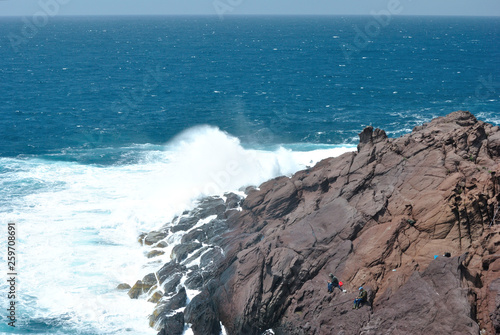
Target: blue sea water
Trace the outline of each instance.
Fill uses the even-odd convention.
[[[145,299],[132,300],[114,288],[121,282],[132,283],[161,266],[145,257],[145,250],[136,242],[138,234],[158,227],[191,205],[201,194],[217,194],[264,181],[282,174],[288,175],[321,159],[355,149],[358,134],[367,124],[384,129],[392,138],[409,132],[415,126],[456,110],[469,110],[482,120],[500,125],[500,20],[496,18],[434,17],[392,17],[386,25],[377,25],[374,17],[339,17],[192,17],[51,17],[47,24],[34,29],[19,18],[0,18],[0,221],[5,239],[8,221],[18,223],[18,320],[16,329],[0,323],[0,332],[51,334],[155,334],[146,321],[154,306]],[[5,281],[0,286],[2,311],[8,302],[4,293],[8,290]]]

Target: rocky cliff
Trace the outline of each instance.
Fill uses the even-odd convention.
[[[186,322],[192,323],[194,333],[203,335],[219,331],[219,320],[230,334],[260,334],[271,327],[276,334],[482,334],[500,333],[500,223],[496,214],[500,197],[500,128],[479,121],[469,112],[458,111],[416,128],[411,133],[397,139],[388,139],[384,131],[368,127],[361,132],[358,150],[338,157],[324,160],[312,168],[297,173],[290,178],[282,177],[269,181],[249,193],[242,205],[243,210],[228,210],[225,214],[229,231],[222,241],[225,256],[199,296],[192,300],[185,312]],[[353,311],[352,304],[360,285],[369,290],[369,304]],[[333,273],[344,283],[347,293],[337,290],[329,294],[325,286],[329,273]]]

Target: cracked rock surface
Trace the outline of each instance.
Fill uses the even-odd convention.
[[[217,324],[221,321],[229,334],[261,334],[271,327],[276,334],[452,334],[494,334],[500,330],[499,304],[500,280],[500,223],[495,213],[500,197],[500,128],[477,120],[470,112],[459,111],[415,128],[412,133],[390,140],[382,130],[368,127],[361,133],[358,151],[322,161],[312,168],[298,172],[294,176],[273,179],[250,191],[240,211],[230,210],[226,212],[228,230],[221,243],[226,255],[220,261],[212,279],[204,285],[199,302],[209,310],[206,319],[196,306],[189,307],[194,334],[219,331]],[[363,286],[369,290],[369,303],[356,311],[351,308],[359,286]],[[347,293],[336,290],[328,295],[326,284],[329,273],[334,273],[343,282]]]

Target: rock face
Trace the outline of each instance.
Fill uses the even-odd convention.
[[[213,276],[218,265],[223,258],[222,242],[224,241],[223,234],[228,231],[226,214],[229,209],[239,208],[243,197],[233,193],[228,193],[221,197],[208,197],[201,200],[194,209],[185,212],[168,223],[159,230],[141,234],[138,240],[146,249],[145,256],[156,263],[156,259],[170,257],[156,273],[150,273],[132,287],[128,286],[130,298],[135,299],[144,298],[156,305],[153,312],[149,317],[150,326],[159,331],[159,334],[180,335],[184,333],[185,322],[194,324],[193,328],[196,332],[206,334],[215,333],[219,334],[221,329],[217,310],[215,304],[210,300],[211,294],[200,294],[196,296],[191,292],[201,291]],[[198,322],[199,316],[203,314],[203,322]],[[185,307],[190,299],[189,306]]]
[[[206,290],[195,297],[187,307],[185,311],[185,322],[193,324],[192,329],[195,334],[221,334],[221,329],[218,316],[217,307],[212,298],[209,290]]]
[[[467,275],[466,269],[462,266],[463,259],[456,257],[451,259],[445,258],[439,258],[429,264],[427,269],[421,273],[415,271],[402,287],[391,295],[387,294],[381,298],[375,308],[376,312],[371,316],[369,322],[360,329],[362,334],[396,334],[400,333],[415,334],[479,334],[479,329],[478,325],[473,318],[475,315],[467,296],[473,292],[461,288],[461,278]]]
[[[222,322],[229,334],[261,334],[270,327],[278,334],[477,334],[483,329],[488,335],[500,331],[500,223],[495,213],[500,197],[500,129],[476,120],[472,113],[459,111],[415,128],[412,133],[396,139],[388,139],[384,131],[368,127],[361,133],[358,151],[322,161],[313,168],[296,173],[293,177],[279,177],[249,191],[240,211],[232,210],[225,213],[230,230],[222,240],[225,253],[213,278],[205,287],[194,306],[186,308],[195,334],[219,334],[218,321]],[[352,304],[360,285],[370,289],[370,303],[358,310],[352,310]],[[333,273],[344,283],[347,293],[336,290],[328,295],[326,284],[329,273]],[[205,317],[198,306],[203,306],[209,311]],[[183,254],[179,252],[174,255],[179,260]],[[442,257],[449,252],[452,257]]]

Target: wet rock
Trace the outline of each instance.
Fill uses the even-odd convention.
[[[156,277],[154,273],[147,274],[142,280],[138,280],[133,287],[129,290],[128,294],[132,299],[136,299],[141,295],[147,293],[153,286],[157,284],[157,282]]]
[[[181,288],[178,293],[165,304],[165,308],[171,310],[176,310],[186,306],[187,300],[187,296],[185,288]]]
[[[160,326],[156,327],[156,329],[160,329],[164,323],[163,321],[168,319],[169,316],[173,314],[174,311],[186,306],[187,300],[187,296],[186,292],[183,287],[179,292],[169,299],[164,302],[160,303],[155,309],[152,315],[149,316],[150,326],[154,327],[155,324]],[[181,322],[184,323],[184,318]]]
[[[154,292],[158,290],[158,285],[156,284],[154,285],[148,290],[147,294],[150,295]]]
[[[165,254],[165,252],[163,251],[157,250],[153,250],[149,252],[148,253],[146,256],[148,258],[152,258]]]
[[[220,323],[218,317],[217,307],[210,295],[207,291],[204,291],[193,298],[193,299],[185,309],[185,322],[192,324],[192,330],[195,335],[220,334],[221,330]]]
[[[230,209],[234,209],[240,207],[242,200],[243,200],[242,197],[234,193],[227,193],[225,194],[226,200],[225,202],[226,210]]]
[[[168,247],[168,243],[165,241],[161,241],[154,246],[154,247],[159,248],[164,248]]]
[[[159,284],[162,285],[174,275],[177,274],[182,274],[185,270],[186,272],[186,267],[175,262],[176,261],[172,261],[168,263],[167,263],[157,272],[157,276],[159,279]]]
[[[199,228],[194,230],[193,230],[183,236],[181,242],[182,244],[192,242],[199,241],[197,242],[206,241],[207,237],[206,238],[206,233],[203,229]]]
[[[151,273],[147,275],[142,279],[142,283],[146,286],[150,286],[150,288],[155,285],[157,284],[156,275],[153,273]]]
[[[192,211],[187,212],[181,217],[177,223],[172,226],[172,231],[175,232],[182,231],[186,231],[190,229],[200,220],[205,219],[210,216],[216,216],[219,218],[223,218],[223,215],[226,210],[226,205],[223,199],[218,197],[208,197],[203,199],[202,199]]]
[[[211,245],[219,245],[223,235],[227,230],[227,225],[225,220],[215,219],[184,235],[182,239],[182,244],[186,244],[197,241]]]
[[[169,316],[165,318],[163,322],[161,331],[157,334],[160,335],[182,335],[184,332],[184,313],[180,312],[172,316]]]
[[[219,248],[212,248],[206,252],[201,256],[200,263],[200,267],[202,268],[206,268],[212,265],[214,265],[219,264],[219,263],[223,258],[222,250]]]
[[[171,276],[164,282],[162,287],[166,294],[169,294],[176,291],[177,287],[180,283],[181,280],[183,276],[181,273],[177,273]]]
[[[192,211],[193,215],[202,219],[206,218],[213,215],[217,215],[219,217],[225,212],[226,208],[224,200],[218,197],[209,197],[204,199],[197,205],[196,209]]]
[[[189,254],[202,247],[201,243],[194,242],[190,242],[190,243],[179,244],[173,248],[171,257],[178,262],[181,262],[188,257]]]
[[[197,270],[192,272],[188,274],[188,278],[185,283],[186,288],[193,290],[196,290],[202,288],[205,282],[205,281],[201,272],[202,271]]]
[[[156,243],[165,238],[168,234],[167,232],[163,231],[152,231],[145,236],[144,240],[144,244],[147,245],[152,245]]]
[[[164,227],[174,233],[191,230],[200,221],[210,216],[218,217],[189,232],[182,237],[181,244],[175,246],[172,251],[172,261],[164,265],[155,275],[151,274],[140,280],[130,294],[137,297],[149,288],[149,302],[159,303],[150,317],[150,325],[159,331],[169,334],[179,326],[178,331],[181,331],[180,313],[174,315],[174,311],[185,306],[187,301],[186,288],[197,290],[203,289],[207,279],[212,277],[219,261],[223,257],[222,249],[215,247],[224,240],[222,235],[227,231],[227,224],[223,217],[226,209],[238,207],[242,198],[235,194],[226,194],[226,203],[223,199],[216,197],[210,197],[202,200],[194,210],[184,212],[182,217],[176,218]],[[209,308],[207,314],[195,326],[203,332],[207,329],[217,329],[220,333],[220,325],[214,311]],[[154,244],[156,238],[166,238],[157,232],[152,232],[142,237],[157,248],[167,247],[169,243],[175,243],[175,238],[169,238],[168,241],[160,240]],[[201,304],[198,298],[191,307],[190,317],[203,313],[200,308]],[[163,250],[151,250],[147,256],[152,257],[163,254]],[[182,279],[188,270],[187,279],[183,283],[184,288],[180,286]],[[186,268],[185,264],[189,265],[189,269]]]
[[[162,295],[159,291],[155,291],[157,292],[154,292],[148,300],[148,302],[156,303],[160,301],[159,300],[163,297],[163,293]]]
[[[190,229],[194,226],[195,226],[199,219],[198,217],[190,216],[186,217],[181,217],[178,223],[170,228],[175,233],[181,231],[186,231]]]
[[[128,290],[132,287],[128,284],[126,283],[122,283],[118,285],[117,288],[119,290]]]
[[[136,299],[141,295],[148,292],[149,290],[152,286],[145,284],[140,280],[139,279],[129,291],[128,294],[131,299]]]
[[[142,245],[144,245],[144,238],[146,237],[147,233],[141,233],[138,237],[138,242]]]
[[[187,266],[188,268],[192,268],[194,266],[198,266],[197,264],[199,260],[198,260],[203,254],[207,252],[208,248],[209,249],[211,248],[207,246],[200,248],[193,252],[191,256],[183,261],[183,264]]]

